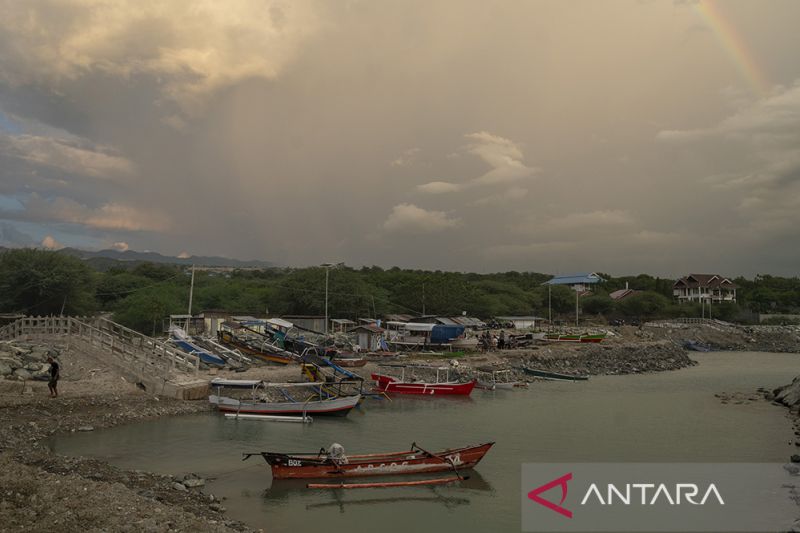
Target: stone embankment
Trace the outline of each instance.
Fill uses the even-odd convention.
[[[60,353],[57,348],[16,341],[0,341],[0,378],[8,378],[22,380],[47,380],[49,367],[47,357],[59,358]]]
[[[533,367],[549,370],[589,375],[600,375],[633,374],[675,370],[696,364],[682,348],[671,342],[662,341],[635,344],[584,345],[568,351],[561,351],[541,349],[527,357],[527,364]]]

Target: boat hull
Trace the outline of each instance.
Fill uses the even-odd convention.
[[[474,380],[464,383],[453,382],[443,383],[416,383],[402,382],[393,377],[380,374],[372,374],[372,378],[376,383],[377,390],[382,392],[391,393],[421,395],[470,395],[477,382],[478,381]]]
[[[338,366],[347,368],[350,367],[362,367],[366,365],[367,361],[365,358],[335,358],[330,361]]]
[[[257,358],[264,361],[284,365],[295,362],[294,358],[288,356],[255,349],[247,344],[237,339],[227,331],[224,331],[219,333],[219,338],[222,342],[231,346],[239,350],[243,353]]]
[[[297,402],[265,402],[243,401],[233,398],[210,395],[209,402],[217,407],[219,411],[224,412],[284,416],[300,416],[304,415],[325,416],[346,416],[352,408],[356,406],[360,400],[360,395],[347,396],[321,401]]]
[[[261,454],[270,467],[274,479],[303,479],[356,477],[380,475],[394,475],[453,471],[454,465],[457,470],[472,468],[477,465],[494,444],[494,442],[437,452],[432,455],[419,450],[393,453],[349,456],[346,461],[336,462],[324,455],[293,455],[265,452]]]
[[[605,338],[605,334],[584,335],[564,334],[549,334],[544,336],[544,340],[548,342],[560,342],[583,343],[601,343]]]
[[[542,378],[552,380],[575,381],[583,381],[588,380],[588,376],[575,375],[563,374],[549,371],[534,369],[527,367],[522,367],[525,372],[531,375]]]

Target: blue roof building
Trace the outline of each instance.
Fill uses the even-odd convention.
[[[544,285],[559,285],[582,286],[590,284],[596,284],[605,280],[595,273],[583,273],[579,274],[556,276],[544,283]]]

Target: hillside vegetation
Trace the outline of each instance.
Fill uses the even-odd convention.
[[[0,312],[18,312],[37,315],[60,314],[84,315],[99,312],[112,312],[115,320],[145,333],[159,332],[162,319],[167,315],[187,312],[191,269],[181,265],[118,262],[100,271],[91,268],[86,262],[72,256],[39,250],[21,249],[0,253]],[[458,315],[464,313],[486,319],[506,315],[548,315],[548,287],[542,285],[551,275],[531,272],[511,272],[482,274],[372,267],[355,268],[343,267],[331,270],[329,281],[329,308],[331,316],[344,318],[377,317],[391,313]],[[196,271],[192,313],[210,309],[249,314],[324,314],[325,286],[325,269],[320,267],[304,268],[269,268],[261,270],[237,270],[224,274]],[[580,298],[584,318],[629,318],[646,319],[701,315],[700,305],[678,305],[672,298],[673,280],[646,275],[618,277],[600,273],[607,281],[595,286],[593,295]],[[739,304],[714,305],[712,312],[716,318],[747,320],[752,312],[785,313],[797,312],[800,305],[800,279],[763,275],[753,279],[737,278]],[[568,320],[575,310],[575,295],[567,287],[555,286],[550,296],[553,313]],[[642,291],[616,303],[607,296],[611,291],[626,287]]]

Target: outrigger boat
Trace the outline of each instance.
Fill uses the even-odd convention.
[[[449,367],[433,367],[409,365],[396,365],[386,364],[378,366],[385,367],[401,368],[401,374],[400,378],[374,372],[371,376],[376,384],[376,389],[381,392],[390,393],[425,395],[470,395],[478,380],[473,380],[466,382],[449,381]],[[422,368],[436,371],[436,382],[418,381],[406,381],[405,372],[407,368]],[[439,379],[444,372],[444,382]]]
[[[237,349],[243,353],[265,361],[285,365],[298,361],[299,357],[295,354],[278,346],[270,341],[263,335],[254,331],[237,324],[232,325],[224,324],[229,328],[218,331],[218,337],[219,341]],[[237,335],[232,331],[229,330],[238,325],[238,329],[248,333],[247,337]]]
[[[190,354],[198,356],[202,362],[211,365],[221,367],[225,366],[226,360],[220,356],[202,348],[193,342],[192,338],[181,328],[173,325],[170,329],[172,343],[182,350]]]
[[[545,379],[552,380],[575,381],[584,381],[589,379],[589,377],[584,375],[573,375],[560,373],[544,370],[535,369],[525,366],[521,366],[522,370],[531,375]]]
[[[209,394],[209,402],[221,412],[228,413],[285,416],[346,416],[361,400],[361,394],[344,395],[342,391],[342,386],[351,385],[360,387],[360,383],[342,381],[335,383],[267,383],[256,380],[214,380],[211,385],[217,388],[217,394]],[[248,399],[220,396],[221,387],[246,388],[252,389],[252,398]],[[275,388],[283,397],[283,401],[269,401],[258,397],[258,391],[263,388]],[[285,389],[295,387],[310,389],[313,393],[304,399],[292,397]]]
[[[585,343],[600,343],[605,339],[606,335],[605,333],[595,334],[571,334],[549,333],[544,335],[544,341],[549,342],[562,342]]]
[[[356,455],[345,455],[342,446],[334,444],[327,450],[323,448],[317,453],[285,453],[269,452],[245,453],[243,459],[260,455],[270,467],[274,479],[296,479],[358,477],[365,476],[410,474],[453,471],[457,473],[459,469],[467,469],[475,467],[494,444],[494,441],[483,444],[452,449],[432,453],[422,449],[413,442],[409,451]]]

